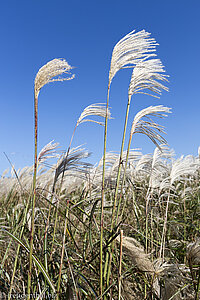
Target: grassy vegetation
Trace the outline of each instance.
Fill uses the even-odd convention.
[[[38,101],[39,93],[43,86],[54,81],[72,80],[75,76],[70,74],[72,68],[64,59],[54,59],[40,69],[35,80],[35,148],[34,165],[17,171],[12,167],[12,176],[2,175],[0,179],[0,299],[26,298],[31,299],[162,299],[199,299],[200,279],[200,204],[200,158],[191,156],[182,157],[175,160],[173,151],[169,150],[163,135],[165,129],[154,120],[167,116],[171,109],[160,105],[147,107],[137,113],[132,122],[131,131],[127,133],[129,109],[133,99],[137,101],[137,94],[142,93],[158,98],[163,90],[168,90],[164,83],[168,82],[161,61],[155,57],[156,43],[145,30],[137,33],[131,32],[118,42],[113,49],[110,69],[106,104],[97,103],[86,107],[78,119],[68,149],[61,153],[58,149],[58,144],[52,141],[38,153],[37,144],[38,112]],[[120,154],[106,152],[107,132],[107,124],[111,116],[109,106],[109,96],[112,80],[118,71],[127,68],[133,69],[128,92],[127,107]],[[96,167],[86,162],[89,154],[85,149],[71,147],[76,130],[84,122],[92,122],[105,127],[103,158]],[[135,133],[145,134],[156,145],[153,154],[144,155],[137,150],[131,149],[131,143]],[[50,166],[51,158],[57,158],[57,163]],[[129,141],[125,151],[125,138],[128,133]]]

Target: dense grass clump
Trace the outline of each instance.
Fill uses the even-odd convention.
[[[191,156],[174,159],[174,153],[169,149],[163,136],[165,129],[154,120],[166,116],[170,109],[161,105],[147,107],[136,114],[132,123],[127,147],[124,151],[130,105],[134,96],[139,93],[147,94],[154,97],[159,97],[162,90],[168,90],[164,83],[168,82],[161,61],[155,57],[156,43],[145,30],[136,33],[133,31],[120,40],[115,46],[112,53],[106,104],[98,103],[86,107],[80,116],[75,126],[70,143],[66,151],[58,152],[58,143],[50,142],[38,153],[37,140],[38,118],[38,101],[39,93],[43,86],[54,81],[72,80],[75,76],[70,74],[72,68],[64,59],[54,59],[41,68],[36,76],[34,93],[35,115],[35,133],[34,138],[35,146],[34,165],[17,171],[12,167],[12,176],[2,175],[0,179],[0,299],[26,298],[31,299],[161,299],[199,299],[200,279],[200,205],[200,158]],[[106,152],[107,132],[107,124],[111,116],[109,106],[109,96],[112,80],[119,70],[131,67],[132,73],[128,93],[125,119],[120,154]],[[104,154],[98,165],[93,166],[86,161],[90,153],[80,147],[72,148],[73,137],[79,125],[88,121],[104,126]],[[143,155],[140,151],[130,148],[135,133],[145,134],[156,145],[153,154]],[[49,164],[51,158],[58,158],[54,166]],[[103,122],[96,119],[103,118]]]

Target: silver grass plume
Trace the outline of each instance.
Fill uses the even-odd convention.
[[[121,39],[115,46],[113,50],[111,61],[109,76],[109,84],[111,84],[113,78],[117,72],[121,69],[126,68],[130,68],[134,67],[137,63],[150,57],[155,56],[154,52],[156,46],[156,42],[153,38],[149,38],[150,34],[144,30],[135,33],[135,30],[134,30],[128,34]]]
[[[190,266],[200,266],[200,238],[195,241],[196,242],[190,243],[187,247],[187,259],[189,263]]]
[[[142,154],[139,150],[138,152],[139,149],[130,149],[129,151],[128,162],[129,168],[130,166],[131,165],[135,165],[137,161],[138,161]],[[116,160],[115,158],[114,164],[113,164],[111,172],[113,173],[117,171],[118,166],[119,162],[119,154]],[[124,150],[122,156],[122,160],[121,160],[123,164],[125,163],[127,155],[127,150]]]
[[[104,123],[90,119],[84,119],[87,118],[89,116],[99,116],[105,118],[106,116],[106,105],[102,103],[95,103],[97,104],[92,104],[86,107],[81,114],[77,122],[77,126],[84,122],[93,122],[98,124],[104,126]],[[111,119],[111,114],[109,108],[107,114],[108,119]]]
[[[69,145],[68,149],[65,156],[66,158],[69,153],[71,146],[75,133],[76,130],[79,125],[85,122],[91,122],[96,123],[100,125],[104,126],[104,123],[91,119],[85,119],[89,116],[99,116],[105,118],[107,114],[107,118],[111,119],[111,114],[109,108],[106,111],[106,107],[105,104],[101,103],[95,103],[97,104],[92,104],[86,107],[81,114],[77,122],[72,135]],[[64,177],[64,172],[63,175]]]
[[[111,152],[107,152],[105,158],[105,162],[106,168],[112,167],[116,161],[117,159],[118,161],[119,155],[119,154],[115,152],[109,151]],[[103,164],[103,158],[102,156],[101,160],[100,160],[97,168],[102,168]]]
[[[136,163],[140,158],[142,154],[139,150],[141,149],[130,149],[129,153],[129,157],[128,160],[129,164],[131,163],[132,165]],[[127,154],[127,150],[125,150],[124,152],[123,150],[122,161],[123,162],[125,162]]]
[[[71,73],[69,71],[74,67],[72,67],[67,63],[65,59],[53,59],[46,64],[40,68],[36,76],[35,81],[35,95],[38,97],[40,91],[42,87],[48,83],[56,81],[61,81],[70,80],[74,78],[75,77],[74,73],[71,77],[59,77],[60,75],[69,74]]]
[[[58,147],[59,143],[53,143],[54,141],[53,139],[52,141],[48,143],[48,144],[43,147],[38,156],[38,163],[44,163],[47,159],[52,158],[58,157],[58,155],[55,150]]]
[[[83,150],[85,149],[81,149],[78,147],[74,148],[72,148],[69,153],[65,155],[65,156],[57,166],[54,181],[56,182],[61,173],[62,173],[68,170],[73,171],[75,171],[81,173],[87,172],[88,168],[92,165],[91,164],[83,162],[82,159],[86,158],[91,154],[86,151]]]
[[[152,155],[150,154],[145,154],[144,156],[143,154],[137,163],[135,167],[135,171],[136,175],[138,173],[144,173],[149,175],[151,167]]]
[[[163,190],[172,189],[175,182],[179,180],[180,181],[184,181],[182,180],[188,181],[186,180],[191,180],[191,177],[193,177],[197,176],[198,164],[194,157],[193,157],[189,155],[185,157],[183,156],[173,161],[169,171],[169,176],[164,179],[161,183],[160,186],[160,191]]]
[[[122,242],[123,248],[132,261],[135,266],[141,271],[146,272],[155,272],[155,269],[153,263],[150,261],[149,256],[149,255],[144,252],[144,248],[143,247],[138,241],[131,237],[123,237],[123,241]],[[119,236],[116,238],[119,243]]]
[[[131,136],[136,133],[140,133],[144,134],[149,137],[156,146],[159,147],[159,146],[158,142],[162,143],[166,143],[165,139],[163,138],[161,134],[164,133],[163,128],[164,127],[156,123],[151,120],[150,116],[155,116],[161,118],[168,116],[164,113],[171,113],[170,108],[160,105],[158,106],[151,106],[144,109],[138,112],[135,117],[132,124],[131,131]],[[143,118],[145,118],[148,120],[143,120]]]
[[[160,172],[158,171],[166,167],[165,166],[163,163],[163,159],[170,159],[171,157],[171,152],[169,150],[168,146],[165,144],[161,144],[159,148],[157,146],[155,149],[153,153],[152,159],[151,170],[155,170],[159,173]]]
[[[1,176],[0,175],[0,179],[6,178],[5,177],[9,172],[9,168],[5,170],[4,170]]]
[[[171,183],[172,185],[176,180],[180,180],[184,178],[186,181],[186,177],[190,176],[189,177],[197,175],[198,164],[194,157],[190,155],[186,155],[188,156],[182,156],[174,162],[173,162],[171,171],[170,175]]]
[[[129,87],[129,95],[131,96],[134,94],[145,94],[158,98],[160,97],[150,93],[144,92],[144,90],[148,90],[156,94],[161,95],[161,90],[169,91],[168,90],[168,88],[158,81],[168,81],[167,79],[167,75],[163,74],[161,74],[165,72],[163,65],[159,59],[151,59],[146,61],[142,61],[137,64],[133,70],[131,79]]]
[[[112,152],[107,152],[105,158],[106,171],[114,177],[115,177],[119,161],[119,153],[114,152],[110,151]],[[129,162],[133,162],[139,159],[139,157],[143,154],[137,149],[131,149],[130,152],[129,158]],[[103,157],[102,157],[98,164],[97,168],[102,168],[103,164]],[[127,151],[123,151],[122,160],[122,162],[124,162],[126,158]]]
[[[170,162],[172,158],[174,154],[175,153],[171,150],[169,150],[168,146],[165,144],[161,144],[158,149],[158,147],[155,148],[152,158],[152,161],[151,166],[149,172],[150,176],[149,183],[149,187],[154,188],[155,188],[159,187],[161,182],[164,178],[168,176],[169,167],[167,163],[169,160]]]
[[[119,156],[118,153],[112,152],[107,152],[105,155],[105,179],[111,180],[113,176],[111,175],[114,175],[110,173],[112,173],[112,167],[116,160]],[[101,189],[102,179],[102,173],[103,161],[103,157],[102,157],[99,162],[97,166],[93,168],[93,170],[91,174],[92,178],[93,178],[92,181],[95,186],[99,186]]]

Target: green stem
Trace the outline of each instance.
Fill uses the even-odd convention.
[[[50,261],[52,260],[53,250],[55,238],[56,229],[57,227],[58,215],[59,201],[57,204],[55,217],[54,228],[52,241],[50,255]]]
[[[36,183],[37,163],[37,141],[38,121],[38,95],[34,94],[34,116],[35,118],[34,135],[35,150],[34,157],[34,168],[33,185],[33,189],[32,208],[31,229],[30,240],[29,266],[28,277],[27,298],[29,300],[30,298],[31,280],[32,264],[33,246],[34,230],[34,226],[35,208],[36,188]]]
[[[104,196],[105,190],[104,192],[105,186],[105,166],[106,152],[107,134],[108,113],[109,96],[110,90],[110,83],[108,86],[107,98],[106,111],[105,123],[104,136],[104,143],[103,162],[103,167],[102,182],[102,186],[101,205],[100,226],[100,299],[102,299],[103,291],[103,222],[104,204]]]
[[[131,99],[131,95],[129,95],[128,100],[126,112],[124,127],[122,142],[118,168],[117,178],[115,191],[114,200],[112,211],[111,230],[111,231],[113,230],[115,213],[117,200],[118,192],[119,187],[121,170],[122,164],[123,153],[125,138],[127,126],[129,112]],[[109,284],[110,277],[111,271],[112,256],[113,254],[114,240],[111,244],[111,250],[109,264],[107,278],[107,284]],[[115,225],[117,222],[118,216],[120,203],[119,202],[118,207],[116,221]],[[127,165],[128,160],[126,158],[126,167]],[[122,188],[121,190],[121,196],[122,194]],[[129,149],[130,151],[130,147],[129,145]],[[128,155],[128,152],[127,153]]]
[[[118,288],[118,300],[122,299],[121,298],[121,293],[122,277],[122,254],[123,238],[123,230],[120,230],[120,251],[119,266],[119,273]]]
[[[60,299],[59,298],[60,286],[61,280],[62,268],[64,255],[65,247],[66,234],[67,230],[68,216],[69,209],[68,208],[69,202],[68,200],[66,212],[65,222],[64,229],[63,238],[63,242],[61,254],[61,259],[60,263],[59,274],[57,286],[57,295],[56,300]]]
[[[121,190],[118,206],[116,220],[116,224],[118,221],[119,214],[122,198],[122,194],[125,181],[126,177],[126,172],[128,164],[128,160],[130,149],[132,138],[132,134],[130,133],[129,141],[128,143],[128,147],[126,155],[126,158],[124,170],[123,178],[121,186]],[[125,203],[123,207],[124,209],[125,205]]]
[[[124,145],[126,132],[128,119],[129,112],[131,99],[131,95],[129,95],[128,100],[126,112],[124,128],[122,141],[121,148],[120,156],[119,161],[118,171],[117,176],[117,180],[116,184],[114,200],[112,214],[111,231],[113,230],[113,226],[115,213],[116,206],[118,193],[119,185],[120,181],[120,177],[122,165],[122,161]],[[126,163],[127,165],[127,160]],[[122,189],[121,192],[122,194]],[[130,150],[130,147],[129,148]]]

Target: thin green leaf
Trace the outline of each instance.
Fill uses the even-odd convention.
[[[55,288],[51,281],[49,276],[44,267],[37,257],[33,255],[32,256],[33,260],[36,264],[40,270],[43,274],[45,278],[49,284],[53,291],[54,292],[56,292]],[[16,241],[29,253],[30,251],[23,243],[22,241],[6,230],[4,229],[0,229],[3,230],[5,232]]]

